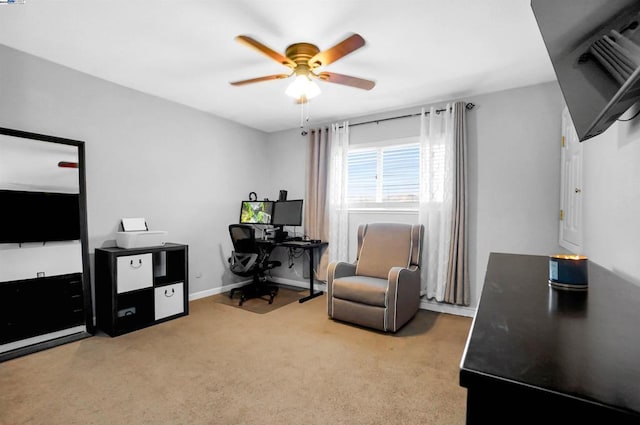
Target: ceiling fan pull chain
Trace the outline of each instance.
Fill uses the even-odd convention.
[[[300,105],[300,127],[302,131],[304,128],[304,108],[305,102],[301,102]]]
[[[300,123],[301,135],[305,137],[308,133],[309,126],[308,125],[310,117],[309,109],[310,109],[309,103],[308,101],[306,102],[300,102],[301,108]],[[307,114],[305,119],[305,116],[304,111],[305,103],[307,106]],[[305,123],[307,126],[307,130],[305,130]]]

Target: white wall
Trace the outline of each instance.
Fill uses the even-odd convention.
[[[151,229],[169,231],[169,240],[189,245],[190,293],[205,291],[238,280],[228,272],[227,259],[232,248],[226,225],[238,221],[240,201],[251,191],[266,192],[271,166],[262,160],[266,154],[266,134],[192,109],[113,84],[0,45],[0,126],[14,129],[85,141],[86,151],[89,250],[112,243],[121,217],[146,217]]]
[[[475,264],[473,275],[478,284],[474,286],[473,299],[477,302],[486,270],[489,252],[498,252],[547,255],[560,251],[558,241],[558,229],[560,194],[561,95],[556,83],[548,83],[475,97],[471,100],[479,106],[469,114],[469,131],[471,203],[472,209],[470,226],[472,237],[471,259]]]
[[[583,142],[584,163],[583,202],[584,224],[583,252],[594,262],[609,269],[636,284],[640,286],[640,222],[639,218],[640,204],[640,117],[630,122],[617,122],[602,134]],[[623,119],[631,117],[638,110],[639,104],[621,117]]]
[[[561,95],[556,82],[515,89],[461,99],[476,104],[475,108],[467,113],[469,152],[469,198],[471,305],[475,308],[479,297],[490,252],[508,252],[546,255],[558,251],[558,221],[560,186]],[[306,139],[298,129],[268,135],[269,160],[273,165],[271,193],[277,193],[277,189],[289,188],[297,193],[304,193]],[[351,127],[351,139],[355,144],[398,137],[408,137],[419,133],[419,118],[415,117]],[[416,107],[379,115],[363,117],[344,117],[353,123],[419,112],[420,108]],[[298,274],[290,271],[274,271],[279,276],[295,279]],[[365,215],[359,214],[351,219],[351,227],[366,219]],[[402,221],[414,219],[409,215],[404,215]],[[373,221],[380,221],[382,217],[375,215]]]
[[[267,136],[267,155],[265,161],[270,165],[270,175],[269,188],[265,195],[271,199],[278,199],[279,190],[288,190],[287,199],[305,199],[305,185],[306,171],[305,166],[307,137],[302,137],[300,129],[282,132],[272,133]],[[289,262],[286,250],[277,249],[272,252],[272,260],[282,261],[282,266],[272,270],[272,275],[278,277],[291,280],[304,281],[308,278],[308,262],[296,261],[293,267],[288,267]],[[295,231],[301,235],[303,227],[294,228],[287,228],[289,232]]]

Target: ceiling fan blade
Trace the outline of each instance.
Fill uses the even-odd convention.
[[[311,68],[316,68],[320,66],[325,66],[336,61],[365,45],[365,41],[359,34],[354,34],[352,35],[336,45],[328,49],[318,53],[310,59],[308,63]]]
[[[350,86],[366,90],[371,90],[375,86],[375,82],[368,80],[346,75],[329,72],[323,72],[319,74],[313,74],[318,78],[323,81]]]
[[[233,82],[230,83],[231,85],[238,86],[254,83],[259,82],[272,80],[288,78],[291,74],[274,74],[276,75],[272,75],[266,76],[250,79]]]
[[[267,56],[282,64],[291,68],[293,68],[297,65],[292,60],[266,46],[252,38],[248,36],[243,35],[239,35],[235,39],[239,42],[255,49]]]

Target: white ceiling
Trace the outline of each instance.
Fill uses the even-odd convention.
[[[374,80],[377,86],[370,91],[321,82],[322,94],[309,103],[309,124],[321,123],[554,80],[555,76],[528,0],[227,0],[27,0],[26,4],[0,5],[0,43],[112,82],[214,114],[266,132],[270,132],[299,127],[301,117],[300,107],[283,93],[290,80],[269,81],[238,87],[231,86],[228,82],[288,71],[286,67],[233,40],[239,34],[249,35],[282,54],[289,44],[305,41],[315,44],[323,51],[355,32],[362,35],[367,45],[328,66],[326,70]]]

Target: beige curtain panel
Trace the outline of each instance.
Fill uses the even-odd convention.
[[[453,106],[453,154],[455,164],[454,168],[453,201],[453,211],[451,235],[451,242],[449,254],[449,265],[445,290],[445,302],[460,305],[470,305],[470,288],[468,266],[468,251],[467,188],[467,163],[465,102],[456,102]]]
[[[312,239],[318,239],[329,242],[328,185],[329,159],[329,129],[315,129],[310,132],[307,148],[306,204],[304,219],[305,234]],[[319,280],[326,281],[326,276],[328,261],[328,253],[326,248],[319,258],[315,276]]]

